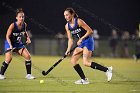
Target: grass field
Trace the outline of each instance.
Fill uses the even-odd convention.
[[[74,81],[79,79],[79,76],[75,72],[69,62],[71,58],[67,58],[62,61],[49,75],[45,76],[41,75],[41,70],[47,70],[53,64],[62,57],[58,57],[38,56],[32,56],[33,65],[32,72],[32,74],[37,78],[34,80],[26,80],[25,77],[26,73],[25,70],[24,59],[21,57],[14,56],[12,62],[6,72],[5,75],[7,79],[3,80],[0,80],[0,93],[140,93],[140,62],[135,63],[133,59],[129,58],[130,59],[122,59],[118,58],[114,59],[110,58],[98,58],[90,59],[107,66],[113,66],[113,77],[111,82],[107,82],[106,79],[105,73],[85,67],[82,65],[82,61],[81,59],[79,60],[82,67],[86,75],[89,79],[90,83],[89,85],[76,85],[75,86]],[[0,56],[0,66],[5,57],[1,56]],[[39,81],[44,79],[45,83],[41,84],[40,85]]]

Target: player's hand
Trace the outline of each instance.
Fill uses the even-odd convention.
[[[31,41],[28,37],[26,43],[29,44],[31,43]]]
[[[82,43],[82,39],[79,39],[77,43],[77,45],[80,45]]]
[[[67,50],[65,53],[65,55],[70,55],[70,52]]]
[[[13,48],[13,46],[11,44],[10,47],[11,51]]]

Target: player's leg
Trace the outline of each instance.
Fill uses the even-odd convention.
[[[89,59],[91,57],[92,51],[89,51],[86,46],[85,48],[84,46],[83,51],[83,64],[88,67],[90,67],[94,69],[95,69],[106,72],[108,69],[108,68],[96,63],[97,62],[91,62],[90,64]]]
[[[83,51],[83,64],[88,67],[90,67],[94,69],[100,70],[101,71],[106,72],[107,77],[107,81],[110,81],[112,77],[112,67],[106,67],[99,64],[95,62],[91,62],[90,64],[89,59],[91,57],[92,51],[89,51],[86,46],[85,48],[84,46]]]
[[[0,79],[5,79],[5,75],[4,77],[5,72],[8,67],[8,66],[12,59],[12,52],[10,51],[6,53],[5,56],[5,60],[2,64],[0,72]]]
[[[90,56],[91,58],[92,52],[93,51],[89,51],[85,46],[83,49],[83,64],[88,67],[92,66],[91,65],[90,61],[89,60]]]
[[[90,64],[89,59],[91,56],[93,50],[94,52],[94,42],[93,38],[90,37],[86,40],[85,45],[83,49],[83,63],[84,65],[92,68],[95,69],[106,72],[108,82],[109,81],[110,81],[112,77],[112,67],[106,67],[99,64],[95,62],[91,62]]]
[[[83,81],[85,81],[86,77],[84,74],[84,73],[80,65],[77,63],[79,59],[82,54],[83,49],[78,47],[74,50],[71,60],[71,63],[73,66],[76,72],[77,72],[81,79],[76,81],[75,84],[83,84]]]
[[[92,51],[90,51],[86,48],[88,47],[84,47],[83,50],[83,64],[88,67],[90,67],[94,69],[100,70],[101,71],[106,72],[108,82],[109,81],[110,81],[112,77],[112,67],[106,67],[99,64],[95,62],[91,62],[90,64],[89,59],[91,57]]]
[[[8,51],[10,52],[5,53],[5,60],[2,64],[0,71],[0,79],[5,79],[5,75],[4,77],[5,72],[8,67],[8,66],[12,59],[12,51]],[[10,47],[7,41],[5,41],[5,51],[9,50],[10,48]]]
[[[31,60],[31,56],[27,49],[25,48],[20,48],[22,49],[18,50],[18,54],[19,54],[25,58],[25,63],[27,74],[25,78],[28,79],[35,79],[35,77],[31,75],[31,67],[32,63]]]

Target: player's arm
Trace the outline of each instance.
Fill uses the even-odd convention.
[[[68,46],[65,54],[67,55],[67,54],[70,50],[73,44],[73,39],[71,34],[68,28],[68,24],[66,24],[65,27],[66,33],[67,31],[68,42]]]
[[[10,47],[11,50],[13,47],[11,43],[10,37],[12,32],[14,28],[14,23],[12,23],[9,27],[6,34],[6,39]]]
[[[31,43],[31,41],[28,33],[26,29],[27,28],[27,24],[25,22],[25,30],[26,38],[26,42],[27,44]]]
[[[83,20],[79,18],[78,21],[78,25],[80,26],[87,31],[85,35],[81,37],[77,43],[78,43],[78,46],[82,41],[84,39],[93,33],[93,31]]]

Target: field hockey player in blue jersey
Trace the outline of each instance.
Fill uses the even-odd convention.
[[[112,77],[112,67],[106,67],[99,64],[95,62],[89,62],[89,58],[91,57],[92,53],[93,50],[94,52],[94,41],[92,36],[93,32],[93,30],[81,19],[80,19],[76,13],[73,8],[66,8],[64,12],[64,18],[65,18],[67,22],[65,26],[66,32],[67,32],[68,40],[68,46],[66,51],[65,54],[68,54],[73,44],[75,39],[73,38],[78,38],[77,45],[78,45],[77,49],[76,47],[72,55],[71,62],[71,63],[73,66],[73,67],[80,77],[82,79],[75,81],[75,84],[89,84],[89,80],[88,79],[85,75],[81,67],[78,63],[78,61],[81,55],[83,55],[83,62],[84,66],[91,67],[93,69],[95,69],[105,72],[107,77],[107,81],[110,81]]]
[[[24,45],[24,42],[22,42],[23,37],[25,37],[26,40],[25,41],[26,44],[30,44],[31,42],[31,41],[28,34],[26,30],[27,25],[24,21],[25,16],[23,10],[24,9],[19,8],[18,10],[17,8],[16,15],[16,20],[18,21],[11,23],[11,24],[8,29],[6,34],[5,47],[5,60],[2,64],[0,71],[0,79],[5,79],[6,77],[4,75],[5,72],[8,67],[8,66],[12,60],[12,53],[15,52],[20,55],[24,57],[25,58],[25,62],[27,74],[25,78],[28,79],[35,79],[35,78],[31,73],[31,56],[30,54]],[[14,72],[13,70],[13,74],[14,76]]]

